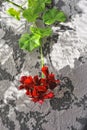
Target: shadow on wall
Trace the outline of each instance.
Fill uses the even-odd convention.
[[[73,102],[73,105],[77,106],[75,107],[80,107],[84,110],[86,110],[87,108],[87,97],[86,93],[87,95],[86,90],[87,80],[86,75],[87,77],[87,59],[84,60],[84,63],[82,59],[81,61],[79,57],[78,59],[75,59],[74,64],[74,68],[70,68],[70,66],[69,65],[64,67],[64,68],[60,70],[60,75],[59,79],[61,80],[61,84],[60,89],[64,88],[65,87],[69,89],[69,91],[67,91],[64,93],[64,97],[62,99],[56,98],[52,99],[50,102],[51,105],[54,110],[59,110],[68,109],[72,104]],[[79,91],[79,95],[81,95],[81,93],[82,92],[86,92],[82,94],[78,100],[78,96],[73,94],[74,89],[76,89],[76,88],[80,89]],[[76,91],[75,92],[76,94]]]
[[[50,104],[53,110],[59,110],[57,111],[69,109],[74,100],[75,98],[76,100],[76,98],[73,93],[74,87],[72,84],[72,82],[69,77],[62,77],[60,78],[61,82],[60,87],[60,92],[62,89],[62,92],[64,88],[68,88],[64,93],[64,94],[62,98],[54,98],[50,100]]]
[[[20,130],[18,129],[23,130],[32,130],[30,129],[37,130],[45,130],[42,128],[42,124],[48,123],[47,122],[46,117],[48,116],[50,112],[44,114],[37,111],[33,112],[34,111],[24,112],[23,111],[21,112],[18,110],[17,110],[15,106],[16,106],[15,102],[14,101],[10,101],[9,104],[5,104],[1,99],[0,101],[0,105],[2,105],[2,109],[0,109],[0,115],[1,121],[4,127],[6,127],[6,129],[8,128],[10,130],[16,130],[14,129]],[[8,115],[11,108],[14,108],[11,110],[14,110],[12,114],[16,121],[13,120],[13,118],[9,118],[9,117]],[[17,125],[16,123],[18,122],[20,128],[17,129],[18,126],[15,125]],[[0,127],[0,128],[4,128],[2,127]]]
[[[55,0],[54,4],[54,5],[65,12],[66,15],[67,13],[68,18],[71,18],[72,15],[81,14],[82,12],[82,11],[77,5],[80,0],[74,0],[76,1],[70,0],[71,1],[63,0]],[[53,0],[53,1],[54,1],[54,0]]]
[[[87,130],[87,118],[86,120],[86,124],[83,129],[83,130]]]
[[[81,107],[81,109],[84,114],[85,115],[81,115],[80,119],[79,117],[76,118],[76,122],[80,124],[81,126],[82,127],[78,129],[81,130],[87,130],[87,111],[86,113],[87,107],[87,88],[86,90],[87,84],[87,59],[83,57],[77,59],[75,59],[74,66],[73,70],[72,68],[71,70],[70,66],[68,66],[64,67],[60,72],[64,77],[65,81],[64,79],[62,86],[60,87],[65,87],[63,86],[70,87],[68,88],[72,91],[65,93],[63,98],[62,99],[56,98],[50,100],[50,104],[53,110],[59,110],[57,111],[66,110],[75,106],[76,109],[80,109]],[[78,130],[73,126],[71,126],[71,130]],[[74,96],[73,92],[75,88],[75,94]],[[60,79],[63,80],[63,79],[64,78]],[[77,96],[80,95],[79,97]],[[84,59],[84,63],[83,61]],[[66,67],[66,71],[65,69]],[[79,90],[76,90],[77,89]],[[77,93],[79,94],[76,94]]]
[[[15,35],[13,31],[12,31],[10,27],[9,29],[3,28],[4,29],[1,28],[1,24],[0,23],[0,28],[1,30],[4,30],[5,34],[2,38],[1,40],[0,38],[1,42],[1,45],[3,45],[3,41],[2,43],[3,39],[5,42],[4,46],[8,46],[10,49],[11,47],[13,52],[12,53],[13,60],[15,64],[15,67],[17,71],[17,74],[19,74],[23,65],[24,61],[24,58],[26,54],[23,50],[19,48],[18,41],[18,40],[20,36],[21,35]],[[7,79],[11,81],[15,80],[14,79],[14,77],[15,75],[12,76],[6,69],[2,69],[3,66],[4,66],[4,63],[2,67],[1,63],[0,65],[0,79],[3,80]],[[5,55],[7,54],[3,53],[1,53]]]

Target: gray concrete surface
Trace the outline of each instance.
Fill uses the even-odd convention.
[[[54,72],[57,75],[61,75],[61,79],[66,87],[68,87],[71,91],[71,93],[66,93],[62,99],[58,98],[57,96],[51,100],[47,100],[43,105],[37,103],[35,104],[28,99],[24,93],[24,91],[18,91],[19,79],[21,75],[33,75],[40,72],[40,58],[39,60],[40,55],[38,50],[36,50],[32,53],[29,53],[20,49],[18,45],[18,40],[20,36],[26,29],[25,22],[24,20],[17,22],[7,15],[5,13],[5,9],[10,5],[8,5],[2,1],[0,8],[0,16],[1,14],[0,21],[0,130],[82,130],[87,122],[87,0],[54,0],[55,6],[56,6],[63,10],[66,14],[68,18],[67,22],[63,23],[59,26],[56,24],[53,26],[54,34],[47,42],[43,47],[45,59],[46,64],[49,66],[50,71]],[[49,44],[50,41],[53,44]]]

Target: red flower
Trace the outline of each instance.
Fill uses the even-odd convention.
[[[50,89],[54,89],[60,82],[60,80],[55,80],[55,78],[54,73],[53,75],[52,73],[48,75],[48,81],[49,87]]]
[[[20,82],[24,84],[24,82],[27,77],[28,76],[22,76],[20,80]]]
[[[35,75],[33,79],[34,83],[34,84],[39,85],[40,84],[40,80],[37,74],[36,77]]]
[[[45,67],[41,67],[43,68],[41,69],[45,76],[47,77],[49,73],[48,67],[47,66],[43,66]]]
[[[18,89],[20,90],[25,88],[24,85],[20,85]]]
[[[54,93],[50,90],[53,90],[60,82],[60,80],[55,80],[55,75],[53,73],[49,73],[48,67],[47,66],[43,66],[45,67],[42,67],[42,72],[44,73],[45,77],[46,78],[41,78],[37,76],[39,75],[33,76],[35,77],[29,76],[22,76],[20,80],[20,83],[23,84],[19,86],[19,90],[24,89],[26,90],[26,95],[27,95],[32,98],[32,101],[37,102],[39,102],[41,104],[43,103],[45,99],[49,99],[54,97]]]
[[[23,85],[19,86],[19,89],[26,89],[26,90],[34,87],[34,82],[32,76],[22,76],[20,81],[22,84]]]
[[[54,97],[54,93],[53,92],[49,92],[49,93],[44,95],[44,99],[48,99]]]
[[[55,75],[53,73],[49,74],[49,71],[47,66],[43,66],[45,67],[42,67],[42,71],[46,77],[47,82],[50,89],[54,89],[59,83],[60,85],[60,80],[55,80]]]
[[[30,96],[31,98],[32,96],[32,91],[31,90],[27,90],[26,93],[26,95]]]
[[[34,102],[39,102],[41,104],[44,102],[44,99],[49,99],[54,97],[54,93],[53,92],[50,92],[46,94],[44,93],[44,94],[40,95],[37,97],[36,98],[34,97],[34,98],[32,98],[32,101],[34,101]],[[40,96],[40,97],[39,96]]]

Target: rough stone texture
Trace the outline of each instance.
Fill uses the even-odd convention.
[[[34,53],[29,53],[20,49],[18,45],[18,40],[21,33],[25,32],[26,29],[25,22],[23,19],[19,22],[10,17],[6,15],[5,11],[9,6],[6,2],[0,1],[1,6],[0,7],[0,130],[82,130],[87,122],[87,0],[54,0],[54,6],[56,6],[63,10],[66,14],[68,18],[67,23],[61,23],[59,27],[57,23],[53,25],[54,35],[50,38],[49,38],[47,42],[43,47],[45,59],[46,64],[50,67],[48,68],[57,75],[61,75],[60,77],[62,81],[64,81],[66,87],[70,88],[72,93],[66,93],[62,99],[61,99],[56,96],[53,100],[48,100],[42,105],[35,103],[31,102],[29,98],[25,96],[24,91],[18,91],[18,87],[19,83],[18,81],[21,75],[27,75],[31,74],[33,75],[40,72],[40,57],[39,50],[35,50]],[[22,0],[18,1],[22,3]],[[84,129],[87,130],[87,127]]]

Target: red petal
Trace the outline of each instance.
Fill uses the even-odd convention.
[[[33,83],[33,78],[30,76],[26,78],[24,82],[24,83],[28,85]]]
[[[38,96],[38,92],[37,91],[35,87],[32,93],[32,96],[37,97]]]
[[[49,87],[50,89],[54,89],[57,85],[58,84],[54,81],[55,82],[49,81]]]
[[[34,78],[34,83],[37,85],[41,84],[40,83],[40,81],[38,75],[34,76],[33,80]]]
[[[31,96],[33,95],[31,93],[28,89],[26,92],[26,95]]]
[[[55,80],[55,76],[52,72],[50,75],[49,73],[48,79],[51,80]]]
[[[18,90],[24,89],[24,85],[20,85],[18,89],[20,89]]]
[[[42,92],[46,92],[47,91],[47,87],[45,86],[37,86],[36,90],[37,88],[37,91]]]
[[[29,95],[31,93],[28,91],[26,91],[26,95]]]
[[[32,98],[33,103],[34,102],[37,102],[38,100],[38,98]]]
[[[44,86],[47,86],[47,80],[43,78],[40,79],[40,84]]]
[[[24,84],[25,79],[26,81],[27,76],[22,76],[20,80],[20,82]]]
[[[24,87],[27,91],[28,89],[29,91],[30,87],[29,85],[25,85],[25,87]]]
[[[48,67],[47,66],[43,66],[45,67],[41,67],[43,68],[41,69],[45,76],[47,77],[49,73]]]
[[[54,93],[53,92],[49,92],[49,93],[44,95],[44,99],[54,98],[52,97],[54,97]]]

